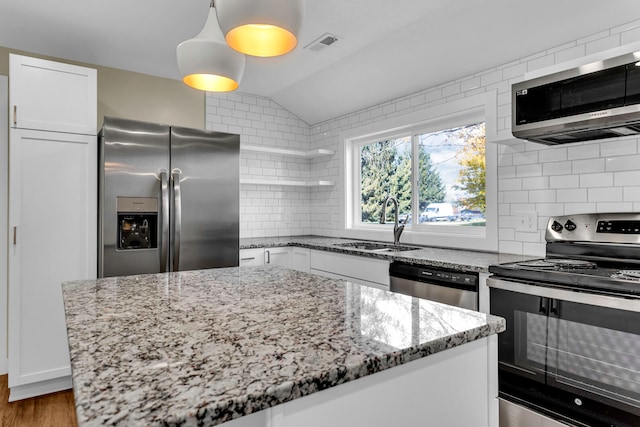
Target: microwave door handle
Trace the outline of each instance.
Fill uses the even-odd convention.
[[[173,256],[173,271],[179,271],[180,259],[180,250],[181,228],[181,190],[180,186],[181,170],[176,168],[172,170],[172,175],[174,198],[174,225],[173,248],[174,249]]]
[[[161,188],[161,239],[160,262],[160,272],[166,272],[168,268],[169,226],[169,193],[168,172],[164,170],[160,172]]]

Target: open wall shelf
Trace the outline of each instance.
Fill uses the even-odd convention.
[[[250,145],[241,144],[240,151],[253,152],[257,152],[271,154],[275,154],[292,157],[303,158],[308,158],[308,159],[334,155],[335,151],[327,149],[299,150],[270,147]]]
[[[240,184],[255,185],[269,185],[286,186],[309,187],[316,187],[331,186],[335,185],[335,181],[318,181],[278,180],[251,179],[250,179],[240,178]]]

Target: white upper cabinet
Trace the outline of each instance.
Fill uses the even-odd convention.
[[[10,119],[11,127],[17,128],[94,135],[96,134],[97,100],[97,73],[94,69],[12,54],[10,54],[10,105]]]

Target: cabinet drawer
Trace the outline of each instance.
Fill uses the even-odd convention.
[[[344,276],[380,284],[385,286],[389,286],[389,261],[357,256],[348,255],[322,251],[311,250],[310,268],[314,270],[319,270]]]
[[[241,249],[239,252],[239,266],[255,266],[264,265],[264,248],[254,248],[252,249]]]

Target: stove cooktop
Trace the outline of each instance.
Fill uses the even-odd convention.
[[[489,266],[489,272],[504,278],[516,279],[529,282],[539,282],[544,286],[552,286],[569,288],[573,290],[618,295],[640,299],[640,266],[606,262],[600,262],[566,258],[544,258],[534,260]]]

